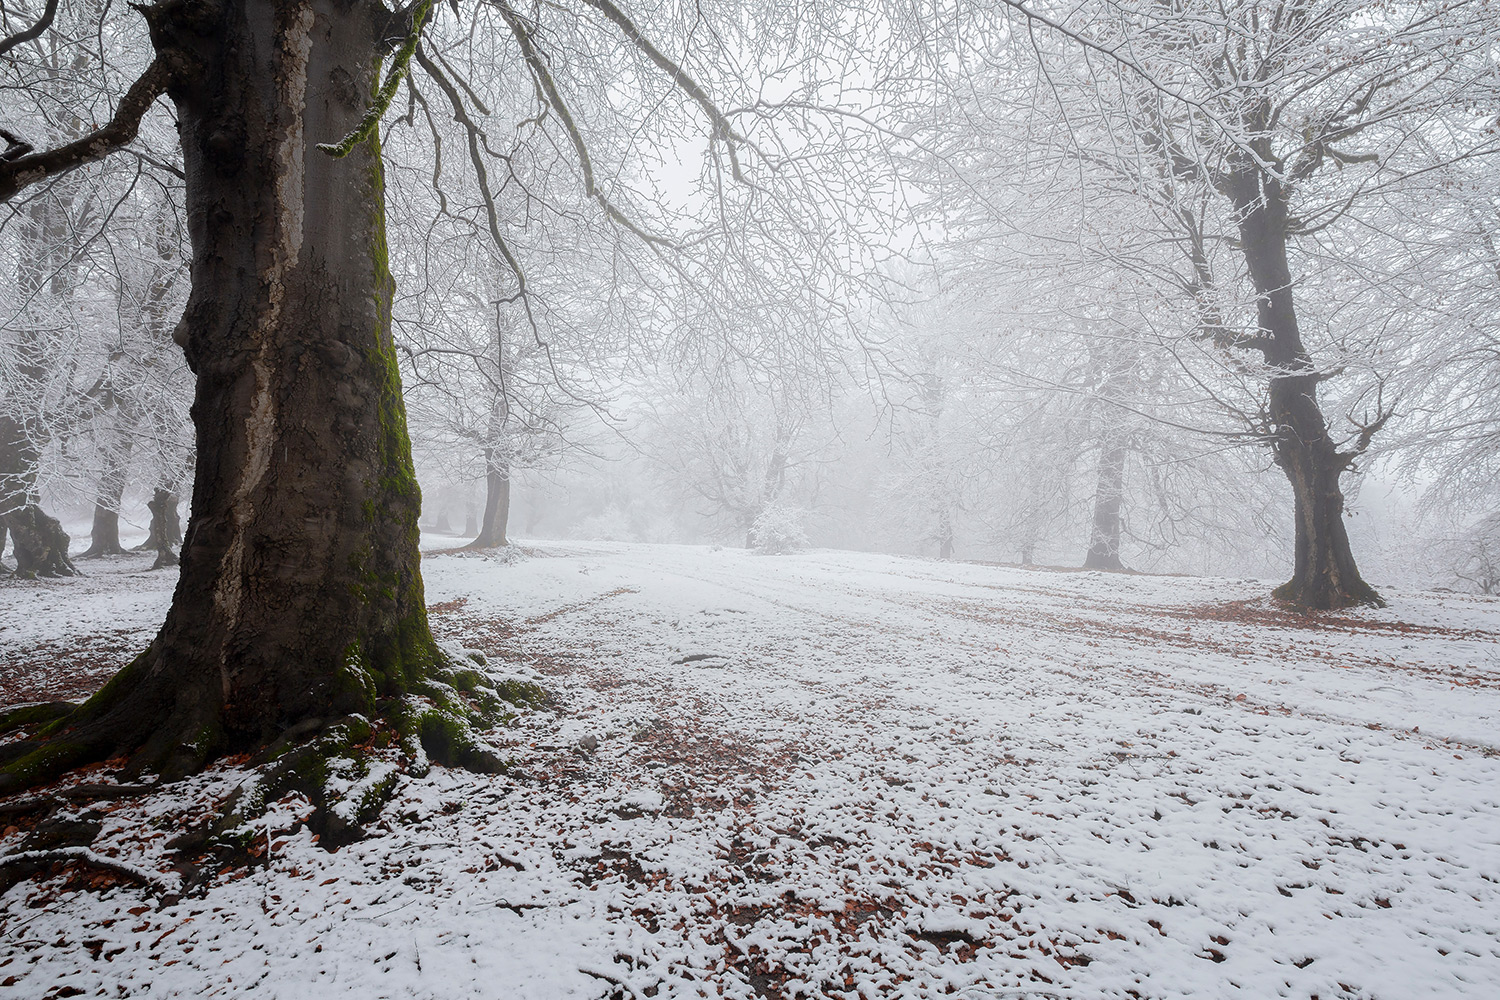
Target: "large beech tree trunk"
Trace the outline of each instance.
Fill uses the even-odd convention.
[[[508,544],[507,531],[510,507],[511,485],[511,471],[508,458],[500,449],[486,448],[485,452],[486,474],[486,494],[482,520],[478,536],[466,547],[474,549],[492,548]]]
[[[444,662],[429,629],[419,568],[419,504],[390,324],[393,284],[386,265],[382,172],[377,138],[338,161],[313,148],[314,142],[335,141],[357,122],[372,92],[381,4],[343,0],[222,0],[146,8],[153,43],[173,69],[168,94],[176,105],[187,176],[187,208],[193,247],[192,290],[183,321],[185,355],[198,380],[192,412],[198,455],[179,581],[166,622],[150,647],[41,745],[7,746],[0,789],[91,759],[133,753],[132,769],[150,768],[168,776],[188,772],[216,754],[263,744],[289,729],[353,713],[377,715],[384,699],[408,692]]]
[[[1096,483],[1090,544],[1083,566],[1087,569],[1121,571],[1124,567],[1119,555],[1123,528],[1122,509],[1126,455],[1124,445],[1106,440],[1100,454]]]
[[[1258,169],[1245,164],[1230,174],[1226,186],[1238,212],[1241,246],[1257,296],[1259,335],[1256,343],[1275,372],[1270,381],[1267,413],[1274,459],[1293,487],[1295,507],[1295,565],[1292,579],[1274,591],[1278,597],[1309,610],[1336,609],[1358,604],[1384,605],[1379,595],[1360,577],[1344,525],[1344,500],[1338,481],[1358,454],[1339,452],[1316,399],[1319,376],[1300,336],[1287,251],[1289,225],[1287,191],[1280,183]]]

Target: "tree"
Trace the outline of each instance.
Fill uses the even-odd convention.
[[[474,536],[467,549],[489,549],[507,545],[513,474],[544,462],[569,447],[568,428],[588,406],[579,392],[592,393],[572,379],[574,365],[558,360],[555,342],[543,349],[514,314],[493,296],[498,290],[492,286],[478,294],[459,288],[444,296],[448,322],[423,324],[419,342],[406,345],[406,356],[416,379],[411,393],[413,414],[425,429],[413,443],[428,459],[443,468],[446,479],[478,480],[482,486],[482,502],[465,511],[471,523],[465,531]]]
[[[973,130],[976,104],[994,132],[1038,136],[1018,156],[979,137],[946,144],[949,161],[1015,177],[1018,170],[1067,194],[1041,196],[1042,203],[1074,202],[1072,227],[1052,227],[1053,260],[1109,261],[1165,288],[1177,288],[1191,321],[1165,346],[1181,359],[1193,354],[1203,367],[1191,373],[1214,399],[1242,421],[1242,436],[1265,443],[1292,488],[1296,527],[1293,576],[1276,595],[1310,610],[1381,601],[1361,578],[1345,532],[1343,478],[1392,415],[1375,338],[1402,308],[1382,296],[1388,315],[1371,326],[1368,310],[1338,310],[1338,297],[1370,291],[1338,261],[1360,243],[1361,227],[1412,179],[1456,161],[1490,154],[1497,144],[1465,104],[1492,76],[1486,45],[1494,14],[1480,6],[1416,3],[1393,9],[1346,2],[1257,2],[1228,7],[1189,0],[1140,8],[1085,7],[1065,12],[1006,0],[1001,12],[1021,15],[974,45],[973,57],[1006,48],[976,100],[963,100],[962,129]],[[1341,375],[1367,377],[1335,403],[1351,420],[1345,433],[1328,416],[1330,383]],[[1032,214],[991,220],[990,231],[1015,232]],[[1017,91],[1022,65],[1034,66],[1035,79]]]
[[[17,139],[0,165],[0,201],[129,144],[155,99],[165,93],[175,106],[184,164],[192,285],[178,337],[197,380],[193,409],[198,458],[178,586],[165,624],[150,647],[86,703],[11,713],[7,725],[45,723],[33,737],[5,745],[0,790],[41,781],[71,766],[128,753],[131,773],[184,774],[223,751],[303,740],[307,751],[281,758],[256,797],[300,782],[320,805],[325,795],[305,754],[322,757],[362,742],[378,718],[435,758],[491,769],[498,762],[465,723],[499,703],[481,676],[449,660],[429,630],[418,563],[419,506],[392,325],[393,289],[387,258],[384,167],[379,123],[414,55],[460,124],[482,196],[476,214],[516,279],[511,298],[534,316],[536,308],[484,177],[495,161],[517,167],[520,157],[495,157],[440,55],[417,51],[428,16],[445,8],[420,0],[394,12],[369,2],[312,5],[304,0],[166,0],[143,9],[155,55],[101,128],[70,144],[33,152]],[[481,43],[507,37],[536,112],[519,125],[520,136],[572,148],[580,193],[564,207],[626,229],[665,254],[673,245],[635,224],[582,137],[578,104],[565,96],[551,60],[549,28],[625,42],[624,52],[652,91],[664,84],[679,122],[709,123],[707,159],[743,177],[754,148],[685,69],[655,46],[637,23],[608,0],[585,0],[583,12],[489,4],[472,8],[503,35],[467,36]],[[653,92],[646,104],[664,116],[663,94]],[[426,97],[412,88],[411,104],[430,110]]]
[[[198,380],[193,410],[200,458],[179,584],[166,622],[151,646],[82,707],[65,709],[35,738],[6,746],[1,788],[30,783],[91,760],[130,753],[132,773],[185,774],[225,750],[263,745],[295,726],[343,719],[344,739],[357,739],[363,727],[352,717],[381,715],[376,705],[418,693],[456,714],[464,707],[433,682],[455,676],[428,629],[415,542],[419,497],[412,471],[390,325],[391,284],[386,266],[379,137],[361,138],[342,160],[310,151],[310,142],[350,132],[364,114],[380,60],[370,40],[390,37],[389,17],[366,3],[321,11],[299,3],[228,3],[168,2],[144,9],[156,55],[106,131],[165,91],[176,107],[185,165],[187,206],[194,253],[182,348]],[[82,161],[117,143],[92,137],[82,149],[27,154],[10,160],[3,175],[12,187]]]
[[[86,432],[94,443],[97,471],[91,543],[83,558],[122,554],[118,522],[131,473],[144,478],[153,489],[147,505],[151,515],[149,536],[139,548],[157,553],[157,568],[177,563],[172,548],[182,540],[176,513],[177,494],[183,476],[191,476],[188,405],[191,401],[192,383],[171,333],[185,293],[185,239],[168,199],[175,189],[165,189],[146,199],[122,234],[110,234],[118,325],[104,346],[104,366],[87,396],[96,408]]]
[[[649,449],[654,461],[685,500],[701,504],[704,515],[720,523],[730,537],[743,541],[744,548],[755,548],[755,523],[768,508],[784,503],[800,467],[812,459],[805,433],[807,415],[782,384],[761,384],[743,372],[739,381],[717,380],[713,385],[689,376],[679,388],[669,392],[662,411],[654,416],[655,431]]]

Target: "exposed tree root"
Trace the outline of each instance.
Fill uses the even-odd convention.
[[[330,850],[358,839],[394,793],[402,776],[423,777],[434,762],[484,773],[501,773],[508,766],[504,757],[475,731],[509,720],[518,709],[543,703],[549,696],[536,684],[512,679],[497,681],[484,674],[482,655],[449,650],[408,693],[379,701],[375,720],[356,713],[329,719],[303,719],[262,748],[249,759],[253,774],[230,795],[207,825],[178,837],[171,846],[188,854],[225,848],[242,851],[265,832],[258,820],[271,804],[294,792],[305,796],[315,809],[307,824]],[[168,781],[199,770],[212,757],[215,744],[189,699],[171,704],[178,717],[169,725],[119,727],[117,713],[108,710],[122,690],[137,690],[143,657],[123,670],[106,688],[83,705],[61,702],[25,706],[0,715],[0,732],[31,729],[30,737],[0,747],[0,794],[30,788],[77,766],[116,756],[123,747],[135,750],[119,774],[126,781],[153,770]],[[142,794],[157,787],[153,784],[86,784],[0,807],[22,815],[64,803]],[[182,738],[197,726],[202,733],[197,741]],[[399,748],[400,759],[382,751]]]
[[[1272,590],[1273,597],[1303,612],[1346,609],[1361,606],[1379,608],[1387,607],[1388,603],[1371,587],[1359,579],[1354,586],[1311,585],[1295,578]]]
[[[175,890],[176,885],[170,885],[154,874],[130,864],[118,862],[98,854],[84,846],[72,846],[46,850],[21,851],[0,857],[0,894],[17,883],[47,872],[58,862],[102,871],[142,886],[163,895]]]

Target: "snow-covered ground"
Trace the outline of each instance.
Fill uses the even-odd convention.
[[[546,542],[515,564],[472,556],[430,555],[424,566],[436,629],[508,671],[541,673],[562,704],[491,735],[517,763],[498,779],[445,770],[405,782],[369,838],[330,855],[294,826],[303,804],[285,801],[269,823],[270,858],[179,899],[164,842],[181,818],[240,777],[227,765],[151,798],[103,805],[93,853],[139,866],[158,884],[145,888],[72,871],[0,896],[0,987],[15,996],[728,997],[1500,997],[1500,601],[1393,589],[1390,609],[1304,620],[1273,608],[1264,582],[1056,573],[828,552],[776,557],[692,547]],[[173,581],[142,558],[112,562],[84,580],[0,586],[0,702],[78,693],[137,652],[164,611]],[[0,852],[16,850],[22,831],[7,830]]]

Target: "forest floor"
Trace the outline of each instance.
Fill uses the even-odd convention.
[[[1391,608],[1304,619],[1276,608],[1263,581],[1044,572],[823,551],[774,558],[702,547],[541,542],[518,561],[436,554],[423,563],[435,626],[446,640],[487,653],[495,670],[543,678],[560,702],[488,736],[515,760],[510,774],[491,778],[441,768],[403,783],[366,839],[329,854],[297,823],[308,805],[291,797],[272,810],[249,867],[229,867],[182,895],[166,840],[244,778],[232,760],[163,792],[88,807],[101,827],[89,855],[121,866],[61,865],[0,895],[0,996],[493,997],[1285,997],[1496,998],[1500,984],[1500,600],[1390,589]],[[146,572],[150,557],[121,557],[76,580],[0,585],[0,703],[84,695],[147,643],[170,598],[171,575]],[[15,851],[26,830],[5,828],[0,855]]]

